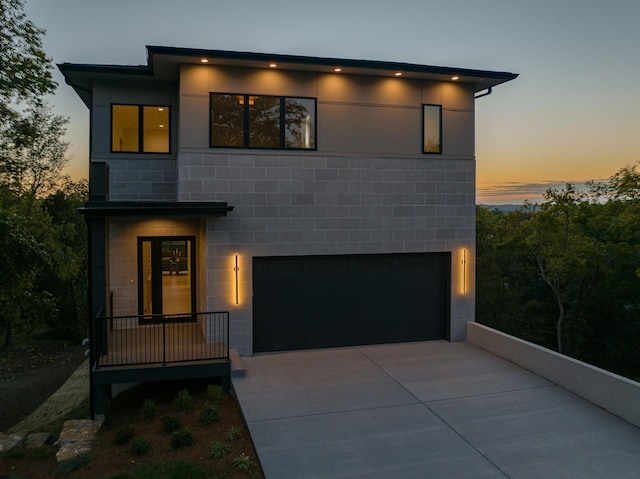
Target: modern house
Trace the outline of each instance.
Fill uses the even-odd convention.
[[[259,352],[434,339],[465,340],[467,321],[474,321],[475,211],[474,102],[518,75],[510,73],[387,62],[149,46],[147,66],[60,64],[59,68],[91,112],[90,199],[82,211],[90,227],[90,268],[92,407],[99,413],[113,383],[186,377],[229,376],[229,349],[248,356]]]

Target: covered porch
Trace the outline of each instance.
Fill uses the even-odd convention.
[[[94,336],[95,359],[91,365],[92,392],[102,391],[102,397],[109,397],[112,384],[133,383],[199,378],[219,378],[223,387],[227,390],[230,384],[231,364],[229,353],[229,312],[220,312],[200,312],[188,314],[163,315],[107,316],[100,314],[96,317]]]

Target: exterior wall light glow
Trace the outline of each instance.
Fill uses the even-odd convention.
[[[461,270],[461,291],[462,295],[466,295],[467,291],[466,276],[467,256],[467,252],[466,248],[462,248]]]
[[[233,268],[233,270],[235,274],[235,304],[238,305],[239,303],[239,270],[238,255],[235,255],[235,264]]]
[[[459,80],[459,76],[455,75],[457,76],[452,76],[451,79],[452,81],[456,81]]]
[[[202,63],[208,63],[208,59],[204,58],[199,61]]]
[[[403,75],[402,72],[396,72],[394,75],[397,77],[399,77]]]
[[[335,67],[334,72],[341,72],[342,70],[342,68],[336,68]]]
[[[271,67],[269,68],[276,68],[277,66],[277,64],[273,63],[272,62],[269,66]]]

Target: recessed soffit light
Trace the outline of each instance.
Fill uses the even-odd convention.
[[[403,73],[401,72],[396,72],[394,75],[394,76],[399,77],[403,75]]]
[[[199,61],[202,63],[208,63],[209,61],[208,59],[204,58],[203,58]]]

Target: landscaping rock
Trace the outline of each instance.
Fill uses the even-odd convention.
[[[90,452],[91,444],[100,427],[101,423],[87,419],[81,419],[79,420],[71,420],[65,421],[62,431],[58,440],[55,444],[60,448],[56,454],[56,461],[63,462],[73,458],[85,452]]]
[[[40,447],[44,446],[51,436],[51,434],[47,432],[41,433],[33,433],[28,435],[25,441],[25,446],[27,449],[31,449]]]
[[[17,434],[8,434],[0,433],[0,452],[8,451],[13,448],[22,444],[24,439],[23,435]]]

